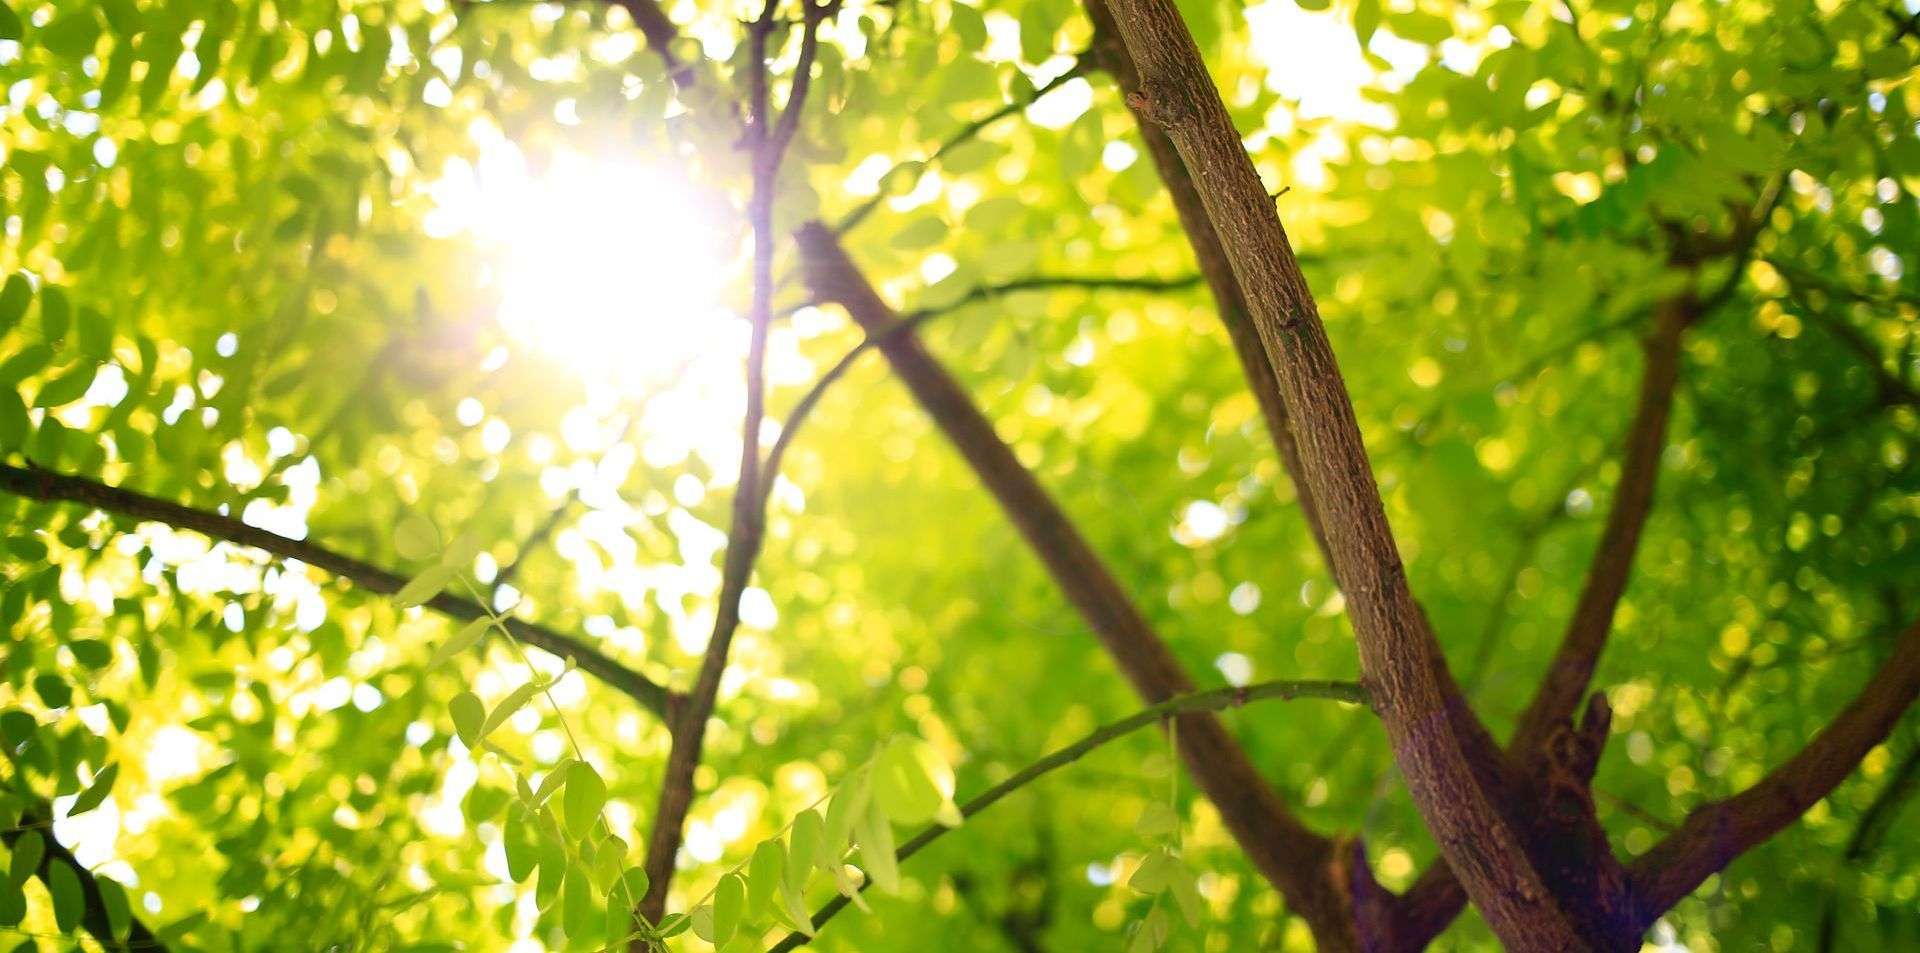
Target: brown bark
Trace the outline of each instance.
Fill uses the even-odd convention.
[[[1564,738],[1610,634],[1612,622],[1629,581],[1641,534],[1651,510],[1671,412],[1684,333],[1701,311],[1690,298],[1680,297],[1660,302],[1644,347],[1645,364],[1614,501],[1575,609],[1561,643],[1505,752],[1529,802],[1546,805],[1565,802],[1567,788],[1550,777],[1556,737]],[[1395,950],[1418,950],[1435,938],[1466,904],[1466,895],[1450,867],[1443,860],[1428,868],[1402,898],[1393,932]],[[1616,863],[1608,851],[1602,856],[1592,843],[1600,830],[1596,819],[1576,840],[1584,845],[1571,853],[1559,852],[1572,846],[1567,831],[1534,831],[1529,843],[1544,867],[1557,867],[1589,856],[1613,869],[1602,871],[1605,889],[1589,898],[1609,911],[1621,904]]]
[[[1191,679],[1060,507],[1015,456],[963,389],[911,333],[884,333],[877,345],[898,376],[969,463],[1142,698],[1151,704],[1193,691]],[[1195,713],[1178,719],[1179,750],[1189,769],[1254,863],[1309,923],[1324,945],[1348,936],[1344,949],[1353,946],[1342,886],[1324,877],[1332,843],[1304,826],[1277,797],[1214,715]],[[840,303],[865,330],[877,336],[897,327],[899,318],[864,278],[826,227],[810,223],[797,235],[806,279],[818,299]]]
[[[1873,748],[1883,742],[1920,693],[1920,621],[1904,630],[1892,651],[1853,702],[1797,753],[1744,792],[1693,811],[1676,832],[1628,865],[1632,906],[1631,929],[1636,936],[1713,874],[1750,849],[1772,837],[1837,787]]]
[[[1310,292],[1272,205],[1172,0],[1114,0],[1109,4],[1142,81],[1128,102],[1166,132],[1190,171],[1248,304],[1299,437],[1303,470],[1328,528],[1336,578],[1343,583],[1365,674],[1414,802],[1488,923],[1512,950],[1576,950],[1587,946],[1542,880],[1456,731],[1441,652],[1408,586],[1364,449],[1349,398]]]
[[[376,594],[396,593],[407,583],[407,577],[309,542],[290,539],[229,517],[202,511],[82,477],[0,464],[0,490],[36,500],[75,502],[124,517],[162,523],[314,566]],[[542,626],[509,617],[504,624],[516,639],[572,662],[582,670],[631,697],[662,718],[668,718],[677,700],[662,686],[578,640]],[[426,602],[426,607],[458,620],[472,620],[487,614],[484,605],[447,591]]]

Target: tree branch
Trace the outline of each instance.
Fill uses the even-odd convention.
[[[1109,5],[1141,80],[1127,102],[1167,134],[1191,174],[1251,313],[1300,443],[1302,469],[1327,525],[1334,574],[1346,594],[1365,674],[1414,802],[1496,934],[1516,949],[1583,949],[1587,945],[1546,887],[1500,807],[1485,767],[1472,753],[1475,717],[1461,705],[1434,635],[1407,583],[1343,380],[1309,289],[1274,207],[1172,0],[1112,0]]]
[[[739,604],[763,543],[766,499],[759,486],[762,465],[759,435],[764,418],[766,346],[772,316],[775,194],[779,170],[808,93],[819,24],[837,7],[837,0],[802,0],[806,16],[798,67],[783,113],[775,119],[769,100],[767,58],[778,0],[767,0],[759,18],[748,27],[750,83],[747,137],[752,149],[752,189],[747,206],[753,237],[752,299],[749,320],[752,329],[746,368],[747,405],[742,430],[741,460],[715,623],[697,679],[674,723],[671,747],[644,864],[650,887],[637,912],[647,922],[659,922],[663,913],[686,818],[694,796],[694,775],[700,763],[707,723],[713,711],[739,619]],[[636,937],[631,949],[645,950],[645,940]]]
[[[408,578],[309,542],[293,540],[225,516],[198,510],[78,476],[0,464],[0,490],[38,501],[78,503],[129,519],[157,522],[316,567],[374,594],[398,593]],[[516,639],[574,663],[582,670],[632,698],[664,719],[669,719],[676,699],[662,686],[573,637],[509,616],[504,623]],[[485,606],[447,590],[424,605],[455,620],[468,621],[488,615]]]
[[[971,122],[944,141],[924,160],[920,160],[923,166],[937,163],[952,150],[974,139],[989,127],[1031,106],[1043,97],[1084,73],[1088,63],[1088,54],[1082,54],[1071,68],[1038,87],[1025,97],[1011,100],[1000,108]],[[867,219],[890,196],[886,183],[907,164],[899,163],[880,178],[880,190],[841,219],[832,229],[836,235],[844,235]]]
[[[1855,700],[1796,754],[1741,794],[1694,810],[1678,830],[1629,865],[1634,921],[1630,926],[1636,934],[1743,853],[1775,835],[1838,786],[1873,748],[1883,742],[1920,692],[1920,621],[1910,625]]]
[[[839,303],[874,338],[896,373],[984,483],[1061,589],[1144,700],[1157,703],[1192,691],[1194,683],[1062,509],[1017,458],[951,374],[908,332],[881,334],[901,321],[859,272],[828,227],[814,222],[802,228],[797,236],[806,279],[818,298]],[[1198,714],[1180,720],[1178,751],[1245,851],[1297,908],[1320,908],[1333,886],[1320,876],[1330,842],[1303,825],[1276,796],[1217,718]]]
[[[1104,745],[1139,730],[1177,716],[1206,712],[1217,712],[1268,699],[1322,698],[1364,705],[1369,703],[1364,689],[1356,683],[1329,681],[1275,681],[1234,688],[1221,688],[1178,696],[1140,711],[1117,722],[1100,727],[1081,740],[1053,752],[968,800],[960,809],[962,816],[971,818],[1042,777],[1076,761]],[[897,860],[907,860],[952,829],[934,823],[903,843],[896,853]],[[849,904],[846,896],[836,896],[814,913],[812,920],[817,929]],[[795,931],[774,946],[771,953],[786,953],[810,942],[808,937]],[[863,891],[870,881],[860,885]]]
[[[672,44],[679,36],[678,28],[655,0],[605,0],[627,11],[645,38],[649,47],[661,58],[674,85],[684,90],[696,85],[691,63],[681,63],[672,49]]]
[[[784,456],[800,429],[825,394],[865,354],[877,348],[881,340],[911,331],[931,320],[951,313],[966,305],[1019,291],[1058,288],[1105,289],[1176,290],[1191,286],[1198,280],[1196,276],[1166,279],[1037,276],[973,289],[958,301],[938,308],[925,308],[901,317],[892,324],[869,333],[816,380],[795,404],[783,423],[781,431],[767,456],[761,490],[762,497],[770,496]]]

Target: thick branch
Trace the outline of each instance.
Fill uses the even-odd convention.
[[[1141,729],[1179,715],[1202,712],[1216,712],[1267,699],[1323,698],[1366,705],[1367,695],[1358,684],[1347,682],[1312,681],[1274,681],[1236,688],[1222,688],[1175,697],[1095,730],[1082,740],[1051,753],[971,799],[960,807],[961,814],[969,819],[1049,773],[1073,763],[1102,746]],[[952,829],[937,824],[927,827],[901,845],[896,854],[898,860],[906,860]],[[811,918],[816,928],[832,918],[849,904],[845,896],[837,896],[821,907]],[[772,953],[785,953],[808,943],[808,937],[795,931],[773,947]]]
[[[229,517],[202,511],[77,476],[0,464],[0,490],[36,500],[74,502],[135,520],[158,522],[317,567],[374,594],[390,594],[401,590],[408,578],[312,543],[290,539]],[[674,702],[665,688],[575,638],[510,616],[504,623],[516,639],[572,662],[580,668],[666,719]],[[484,605],[446,590],[425,606],[460,621],[472,620],[488,614]]]
[[[1144,700],[1158,702],[1193,691],[1191,679],[1060,507],[1018,459],[960,385],[910,333],[879,334],[900,321],[860,273],[827,227],[816,223],[804,227],[797,235],[807,280],[818,298],[839,302],[871,334],[899,377],[971,466]],[[1325,908],[1331,885],[1318,876],[1329,842],[1303,825],[1274,794],[1217,718],[1197,714],[1179,721],[1179,750],[1195,778],[1256,865],[1301,910]]]
[[[1166,132],[1192,175],[1255,322],[1300,443],[1302,469],[1327,526],[1334,573],[1346,594],[1365,674],[1414,802],[1488,923],[1511,948],[1523,950],[1585,949],[1586,944],[1547,891],[1455,727],[1455,719],[1474,720],[1452,704],[1444,658],[1408,586],[1347,393],[1315,304],[1281,224],[1183,21],[1171,0],[1112,0],[1116,23],[1140,75],[1140,85],[1127,102]]]
[[[907,332],[933,319],[953,312],[963,306],[1017,291],[1074,288],[1086,290],[1121,289],[1171,291],[1190,287],[1198,278],[1190,276],[1170,279],[1036,276],[973,289],[958,301],[938,308],[922,309],[902,317],[892,325],[870,332],[816,380],[794,405],[767,457],[764,477],[760,489],[763,497],[771,494],[785,454],[802,426],[829,389],[842,378],[863,355],[876,348],[882,339]]]
[[[1634,933],[1638,933],[1740,855],[1771,838],[1838,786],[1873,748],[1883,742],[1920,692],[1920,621],[1904,630],[1893,650],[1852,703],[1797,753],[1747,790],[1731,798],[1701,807],[1688,816],[1679,829],[1629,865],[1633,897]]]

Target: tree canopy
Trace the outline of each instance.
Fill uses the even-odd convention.
[[[1920,465],[1920,82],[1920,8],[1911,0],[1266,0],[761,0],[755,4],[641,0],[0,0],[0,625],[6,629],[0,686],[0,944],[40,950],[1060,950],[1899,949],[1920,943],[1920,737]]]

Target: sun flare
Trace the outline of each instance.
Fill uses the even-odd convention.
[[[726,290],[735,258],[724,213],[698,201],[692,188],[648,167],[563,152],[536,174],[518,148],[504,140],[484,141],[477,163],[455,160],[429,191],[436,205],[426,222],[430,235],[469,234],[493,262],[486,279],[499,293],[498,321],[511,337],[566,364],[585,378],[630,393],[668,383],[695,360],[736,356],[744,346],[744,326],[729,312]]]

